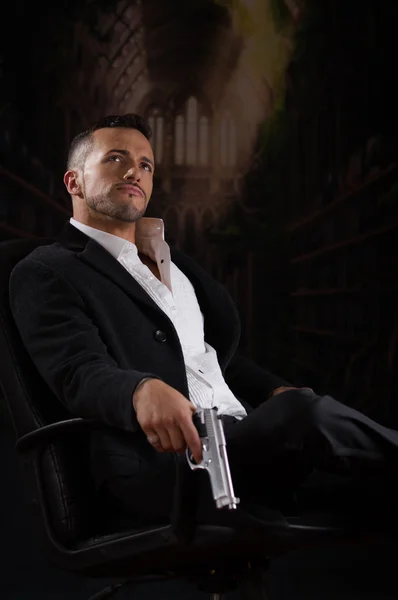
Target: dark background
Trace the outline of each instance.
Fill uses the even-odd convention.
[[[68,147],[73,136],[103,114],[138,111],[149,118],[155,129],[154,143],[158,164],[149,215],[164,218],[168,240],[192,255],[228,287],[239,308],[244,328],[242,346],[248,355],[297,384],[303,383],[356,407],[387,426],[398,428],[396,371],[397,365],[397,278],[398,186],[397,153],[398,132],[396,79],[398,3],[392,0],[263,0],[273,32],[291,48],[278,62],[284,67],[279,81],[257,63],[250,72],[246,55],[251,39],[261,40],[261,31],[254,29],[260,4],[257,0],[89,1],[32,2],[16,0],[4,10],[0,23],[0,241],[18,237],[55,236],[71,213],[71,202],[61,184]],[[392,582],[394,542],[381,545],[353,547],[279,559],[269,576],[275,597],[364,598],[389,597],[386,585]],[[2,410],[2,461],[5,484],[2,496],[2,574],[7,598],[86,597],[96,585],[50,571],[31,538],[13,445],[13,434],[3,405]],[[170,587],[168,594],[188,597],[192,589]],[[274,44],[268,29],[264,33],[264,52]]]

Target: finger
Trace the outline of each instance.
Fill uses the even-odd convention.
[[[159,437],[155,432],[151,432],[147,434],[147,438],[148,442],[152,445],[158,444],[160,441]]]
[[[185,451],[186,445],[185,439],[180,427],[176,426],[168,430],[172,446],[174,451],[178,453],[182,453]]]
[[[169,434],[167,429],[158,429],[157,432],[158,437],[159,435],[160,444],[162,451],[169,452],[173,450],[173,449]]]
[[[157,450],[158,451],[163,451],[161,444],[160,439],[157,433],[153,431],[149,431],[151,432],[145,432],[147,435],[147,440],[153,448]]]
[[[157,451],[160,452],[164,452],[164,450],[161,444],[160,440],[159,440],[155,442],[151,442],[151,446]]]
[[[181,424],[181,429],[185,440],[187,445],[190,449],[196,462],[199,463],[202,459],[202,447],[200,438],[197,430],[194,425],[192,420],[184,420]]]

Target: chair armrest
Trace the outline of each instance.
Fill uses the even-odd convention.
[[[105,427],[100,423],[91,419],[75,418],[70,419],[50,424],[39,428],[21,437],[16,443],[16,451],[21,454],[34,450],[36,450],[55,441],[59,440],[60,436],[69,435],[75,433],[83,432],[85,430],[92,430],[99,427]]]
[[[186,544],[192,541],[196,526],[196,507],[199,494],[197,477],[193,477],[193,472],[184,465],[175,454],[176,479],[172,509],[170,517],[173,532],[179,541]],[[20,454],[25,454],[34,451],[42,450],[47,445],[59,440],[63,436],[105,427],[102,423],[89,419],[74,418],[46,425],[24,435],[16,443],[16,451]]]

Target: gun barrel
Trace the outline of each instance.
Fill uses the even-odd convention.
[[[192,470],[201,469],[207,470],[210,480],[213,495],[217,508],[222,508],[227,507],[231,510],[236,509],[239,502],[239,498],[235,497],[232,479],[229,464],[225,437],[221,418],[217,415],[217,408],[211,409],[203,409],[196,412],[196,424],[202,443],[203,458],[200,464],[194,464],[187,450],[187,460]]]
[[[223,478],[225,482],[226,494],[223,500],[223,506],[227,506],[231,509],[236,509],[239,502],[239,498],[236,498],[234,494],[234,489],[230,470],[228,457],[227,455],[226,444],[224,444],[219,447],[221,458],[221,467],[223,470]]]

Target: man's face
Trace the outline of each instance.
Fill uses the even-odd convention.
[[[134,222],[138,220],[144,215],[152,193],[153,185],[154,159],[153,152],[149,141],[138,130],[123,128],[105,128],[93,132],[94,146],[88,155],[82,174],[82,188],[84,199],[89,209],[115,220],[126,222]]]

